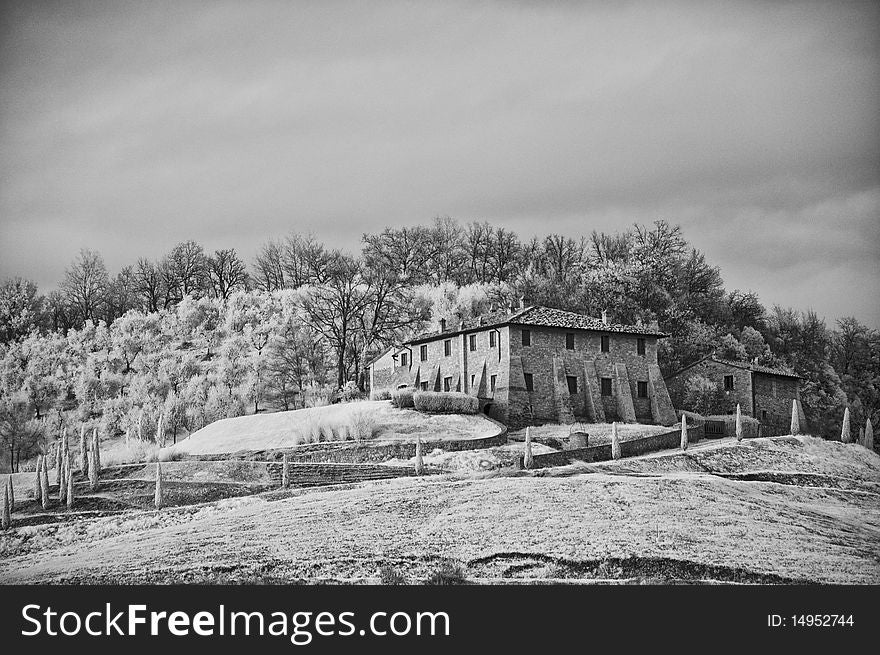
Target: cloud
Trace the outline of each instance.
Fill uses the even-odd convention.
[[[0,29],[0,275],[23,274],[51,286],[82,245],[100,249],[113,269],[144,255],[155,258],[181,239],[195,238],[210,248],[233,246],[249,257],[260,242],[293,229],[312,231],[333,245],[356,248],[360,234],[391,224],[424,222],[437,214],[499,222],[526,234],[617,229],[661,217],[684,225],[687,237],[719,263],[728,285],[753,287],[768,302],[812,306],[830,318],[851,312],[880,326],[880,309],[862,295],[877,290],[879,180],[877,6],[863,4],[551,3],[235,3],[29,3],[6,5]],[[826,281],[844,284],[862,280],[857,290],[843,295]],[[811,274],[812,296],[800,290]]]

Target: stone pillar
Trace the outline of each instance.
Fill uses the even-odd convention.
[[[652,418],[655,423],[659,425],[674,425],[677,421],[677,416],[670,397],[665,383],[663,379],[658,365],[653,363],[648,365],[648,374],[649,392],[651,403]]]

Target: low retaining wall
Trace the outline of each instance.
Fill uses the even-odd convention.
[[[591,462],[607,461],[613,459],[611,443],[584,448],[534,455],[532,468],[544,468],[569,464],[574,461]],[[667,449],[680,448],[681,432],[680,428],[669,432],[620,442],[621,457],[629,457]],[[687,428],[689,444],[698,441],[702,436],[703,427],[698,425]],[[520,468],[523,468],[523,459],[520,457]]]
[[[290,486],[297,487],[318,486],[322,485],[357,482],[414,476],[415,472],[414,467],[376,465],[372,464],[300,463],[289,463],[289,470]],[[271,462],[266,465],[269,476],[274,484],[281,485],[283,464],[276,462]]]

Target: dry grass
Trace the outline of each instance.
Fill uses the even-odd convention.
[[[0,583],[74,582],[187,581],[205,571],[241,571],[245,577],[270,574],[279,580],[336,578],[374,580],[378,568],[391,562],[408,580],[424,580],[442,556],[466,564],[468,569],[503,552],[579,563],[614,558],[662,558],[778,575],[804,581],[863,584],[880,582],[880,564],[875,555],[880,537],[880,504],[876,493],[728,479],[702,472],[658,471],[655,476],[628,475],[620,467],[612,475],[595,469],[589,475],[503,477],[481,480],[454,480],[438,476],[404,479],[340,489],[249,497],[160,512],[144,512],[14,529],[0,537]],[[846,459],[842,472],[876,478],[880,458],[864,449],[844,454],[839,444],[807,440],[762,444],[714,444],[700,452],[738,473],[772,464],[774,451],[794,467],[828,470],[839,457]],[[649,457],[615,462],[647,462]]]

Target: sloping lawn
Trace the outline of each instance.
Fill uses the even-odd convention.
[[[170,447],[163,449],[162,458],[169,458],[176,454],[214,454],[231,453],[243,450],[257,450],[292,447],[300,444],[354,439],[359,436],[378,440],[415,439],[417,434],[424,439],[434,438],[459,439],[489,436],[498,432],[499,426],[479,415],[428,415],[409,409],[394,408],[389,401],[362,401],[275,413],[251,415],[217,421],[195,432],[185,439]]]

